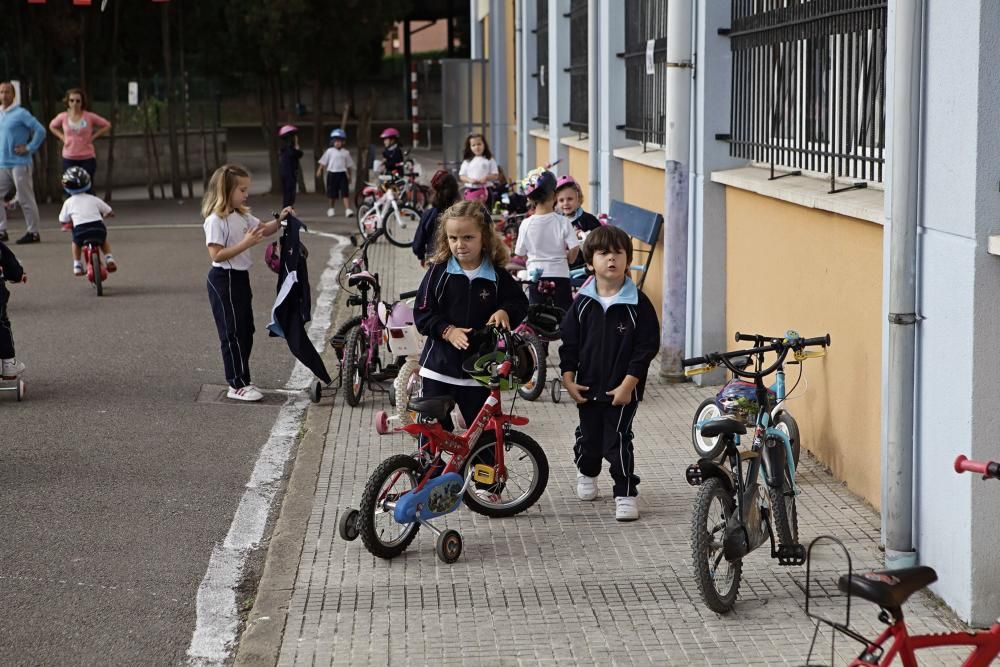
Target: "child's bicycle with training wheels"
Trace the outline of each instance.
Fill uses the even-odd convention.
[[[835,661],[835,638],[838,633],[857,641],[864,647],[861,653],[848,664],[852,667],[883,667],[892,663],[897,656],[905,667],[917,667],[916,650],[950,646],[972,646],[971,654],[961,663],[963,667],[988,667],[1000,656],[1000,619],[987,630],[979,632],[964,631],[918,635],[910,634],[905,622],[902,606],[910,596],[937,580],[936,570],[927,566],[872,571],[859,574],[853,572],[849,553],[841,541],[831,536],[819,536],[810,543],[807,572],[805,613],[817,622],[807,660],[810,665],[821,622],[835,630],[831,638],[831,666]],[[837,588],[845,594],[844,616],[833,620],[816,611],[815,605],[811,605],[813,586],[822,591],[827,588],[812,571],[812,551],[827,542],[846,557],[847,573],[838,577]],[[868,639],[850,627],[851,599],[854,595],[880,606],[879,620],[888,626],[875,640]],[[1000,463],[971,460],[960,454],[953,464],[957,473],[970,472],[981,474],[984,479],[1000,479]]]
[[[756,389],[755,384],[734,375],[714,397],[706,398],[696,409],[692,424],[692,443],[696,454],[707,459],[719,460],[724,452],[724,446],[719,436],[705,437],[701,431],[703,425],[721,416],[726,416],[741,420],[750,428],[754,427],[757,412]],[[824,356],[824,351],[801,351],[789,364],[799,365],[799,374],[791,390],[786,391],[784,366],[780,366],[775,373],[775,381],[767,388],[771,411],[771,421],[775,428],[783,430],[790,441],[795,465],[799,463],[801,444],[797,423],[787,409],[785,404],[802,380],[803,366],[802,361],[807,358]],[[756,334],[742,334],[737,331],[736,342],[749,341],[758,346],[774,338]],[[751,361],[747,358],[730,360],[738,368],[746,368]]]
[[[351,541],[360,536],[366,548],[375,556],[389,560],[405,551],[422,525],[436,534],[436,554],[444,563],[453,563],[461,556],[463,541],[456,530],[438,530],[429,520],[457,510],[463,501],[475,512],[490,517],[509,517],[527,510],[540,498],[548,482],[549,465],[542,447],[528,435],[510,428],[527,424],[529,419],[503,412],[500,392],[530,375],[530,355],[516,334],[491,327],[489,334],[495,341],[484,355],[469,359],[464,370],[491,389],[487,399],[474,420],[463,433],[452,433],[442,426],[456,402],[450,397],[424,397],[412,399],[406,408],[418,414],[416,422],[390,430],[386,413],[377,413],[375,426],[378,433],[405,432],[419,437],[420,448],[411,455],[399,454],[388,457],[376,468],[365,485],[359,509],[347,509],[338,520],[338,532],[343,539]]]
[[[703,600],[710,609],[718,613],[730,612],[735,602],[741,579],[743,557],[769,541],[772,556],[782,565],[801,565],[805,560],[805,548],[799,543],[796,505],[795,464],[790,440],[786,432],[772,425],[771,397],[762,379],[782,368],[789,351],[800,361],[811,356],[806,347],[829,347],[831,336],[804,338],[789,330],[783,339],[774,338],[748,349],[722,353],[717,352],[683,360],[687,375],[703,374],[722,364],[735,375],[752,380],[755,386],[757,408],[753,424],[753,441],[750,451],[739,451],[740,436],[747,433],[746,422],[730,417],[720,417],[701,426],[704,437],[720,436],[728,467],[704,457],[686,469],[688,483],[699,488],[693,513],[691,539],[695,578]],[[753,371],[733,361],[744,357],[752,359]],[[764,358],[769,352],[778,355],[774,362],[765,367]]]
[[[527,317],[513,330],[523,337],[530,347],[535,363],[535,370],[530,380],[516,390],[519,396],[528,401],[533,401],[539,398],[543,392],[546,384],[547,364],[546,344],[560,340],[560,327],[565,311],[555,304],[554,298],[556,287],[554,281],[541,279],[541,269],[536,269],[527,275],[527,279],[518,278],[517,282],[523,285],[535,285],[539,294],[543,296],[544,302],[529,305]],[[521,276],[528,272],[521,272]]]
[[[367,251],[370,244],[374,242],[384,233],[384,229],[378,229],[365,239],[353,258],[345,263],[341,270],[340,280],[342,285],[346,274],[345,292],[350,293],[347,302],[348,306],[358,306],[360,313],[342,323],[330,341],[336,353],[340,370],[340,383],[344,390],[344,397],[348,405],[355,407],[361,402],[366,385],[370,390],[389,394],[392,401],[395,394],[382,386],[384,382],[393,380],[404,360],[403,356],[394,354],[386,337],[385,318],[391,307],[381,301],[381,286],[378,274],[369,271]],[[316,402],[321,397],[322,389],[318,382],[313,382],[311,398]]]
[[[376,197],[370,206],[364,203],[358,210],[357,218],[360,234],[366,238],[371,237],[376,230],[383,230],[387,239],[394,245],[401,247],[411,247],[420,219],[420,213],[411,206],[400,203],[398,192],[406,188],[406,180],[391,174],[378,176],[378,185],[369,182],[366,194],[372,188],[371,194]]]

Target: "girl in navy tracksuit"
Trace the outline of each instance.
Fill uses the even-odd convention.
[[[636,500],[639,477],[635,475],[632,425],[638,402],[642,400],[648,367],[659,349],[660,324],[653,305],[636,287],[628,275],[632,252],[630,237],[618,227],[602,226],[588,234],[583,246],[584,259],[596,278],[581,289],[561,325],[560,367],[565,387],[578,406],[580,423],[576,430],[575,461],[578,469],[577,494],[581,500],[593,500],[597,494],[596,479],[602,469],[602,458],[609,462],[616,502],[616,520],[627,521],[639,518]]]
[[[297,190],[299,162],[304,153],[299,149],[297,130],[294,126],[287,125],[282,127],[279,133],[281,144],[279,151],[279,174],[282,186],[283,199],[282,208],[294,206]]]
[[[475,330],[494,325],[509,329],[520,324],[527,312],[527,300],[522,290],[504,268],[510,253],[495,231],[492,221],[480,202],[462,201],[448,208],[439,219],[436,250],[418,291],[414,313],[416,326],[427,338],[420,360],[423,396],[449,396],[454,398],[467,425],[471,424],[488,397],[490,390],[462,372],[462,361],[470,353],[470,336]]]

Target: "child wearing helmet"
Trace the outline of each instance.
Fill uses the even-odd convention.
[[[85,273],[81,258],[81,247],[86,241],[94,240],[100,243],[104,255],[105,265],[109,273],[117,270],[117,264],[111,253],[111,247],[107,239],[107,229],[103,220],[114,215],[112,208],[97,196],[90,194],[91,180],[89,173],[81,166],[71,166],[62,175],[62,185],[69,198],[65,201],[59,214],[59,222],[65,224],[72,224],[72,251],[74,275],[81,276]]]
[[[575,259],[579,251],[579,241],[573,227],[567,218],[555,211],[557,179],[550,171],[536,169],[529,173],[523,184],[528,199],[535,204],[534,213],[520,224],[514,254],[526,257],[526,269],[530,273],[540,268],[542,278],[555,284],[554,304],[565,310],[569,308],[572,301],[569,267],[569,263]],[[545,297],[538,292],[537,286],[533,284],[529,289],[529,303],[545,303]]]
[[[601,226],[600,221],[593,215],[585,211],[582,207],[584,200],[582,190],[579,185],[571,175],[565,175],[558,178],[556,188],[556,210],[569,219],[582,241],[586,234]],[[570,262],[570,270],[586,266],[581,252],[574,261]]]
[[[350,151],[345,148],[346,140],[346,133],[341,128],[336,128],[330,132],[330,146],[319,159],[316,174],[317,178],[321,177],[325,168],[326,175],[326,192],[329,199],[329,207],[326,212],[327,217],[333,217],[335,213],[335,204],[338,197],[342,200],[345,216],[349,218],[353,216],[355,212],[350,208],[349,191],[354,164]]]
[[[381,133],[380,137],[383,142],[384,148],[382,153],[383,157],[383,169],[385,174],[397,173],[401,172],[404,159],[403,151],[398,143],[399,133],[395,128],[388,128]]]
[[[282,208],[294,206],[296,196],[299,170],[299,161],[304,154],[299,148],[297,129],[294,125],[284,125],[279,130],[279,136],[281,144],[279,150],[279,175],[282,183],[283,201]]]
[[[4,243],[0,241],[0,377],[7,379],[16,378],[24,371],[25,367],[24,363],[16,359],[14,344],[10,322],[8,318],[7,305],[10,294],[5,283],[27,283],[27,275],[13,252]]]
[[[574,461],[577,467],[577,495],[580,500],[593,501],[598,493],[597,480],[602,468],[602,459],[609,462],[618,521],[631,521],[639,518],[637,501],[639,477],[635,474],[632,425],[638,404],[642,399],[649,365],[659,350],[660,330],[658,317],[650,300],[639,291],[629,276],[632,253],[631,239],[626,232],[614,226],[602,226],[589,234],[583,244],[584,260],[596,278],[581,289],[561,323],[560,368],[564,385],[579,409],[579,418],[574,447]]]

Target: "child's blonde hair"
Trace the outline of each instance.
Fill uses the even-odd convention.
[[[238,178],[250,178],[250,174],[243,166],[235,164],[224,164],[214,172],[204,193],[201,210],[202,216],[206,218],[214,213],[224,217],[230,213],[229,206],[230,195],[237,186]],[[247,214],[250,209],[242,205],[237,211],[242,214]]]
[[[480,202],[472,200],[458,202],[447,209],[440,215],[436,232],[435,245],[435,252],[430,261],[436,264],[444,263],[450,260],[452,256],[447,237],[446,225],[449,219],[468,218],[475,219],[482,236],[482,252],[497,270],[504,270],[510,258],[509,250],[495,229],[491,218],[486,210]]]

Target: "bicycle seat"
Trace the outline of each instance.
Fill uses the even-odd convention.
[[[712,420],[704,424],[701,428],[701,436],[705,438],[709,438],[724,434],[742,435],[747,433],[746,428],[743,422],[733,418],[727,417],[721,417]]]
[[[432,417],[440,422],[445,420],[448,416],[455,404],[455,400],[450,397],[422,397],[418,398],[412,398],[407,405],[407,410],[412,411]]]
[[[841,576],[838,582],[839,589],[874,603],[886,609],[899,609],[912,594],[935,582],[938,578],[934,569],[926,565],[908,568],[873,571],[867,573]]]
[[[366,271],[363,271],[349,276],[348,281],[348,286],[355,286],[363,282],[374,285],[377,281],[376,277]]]

